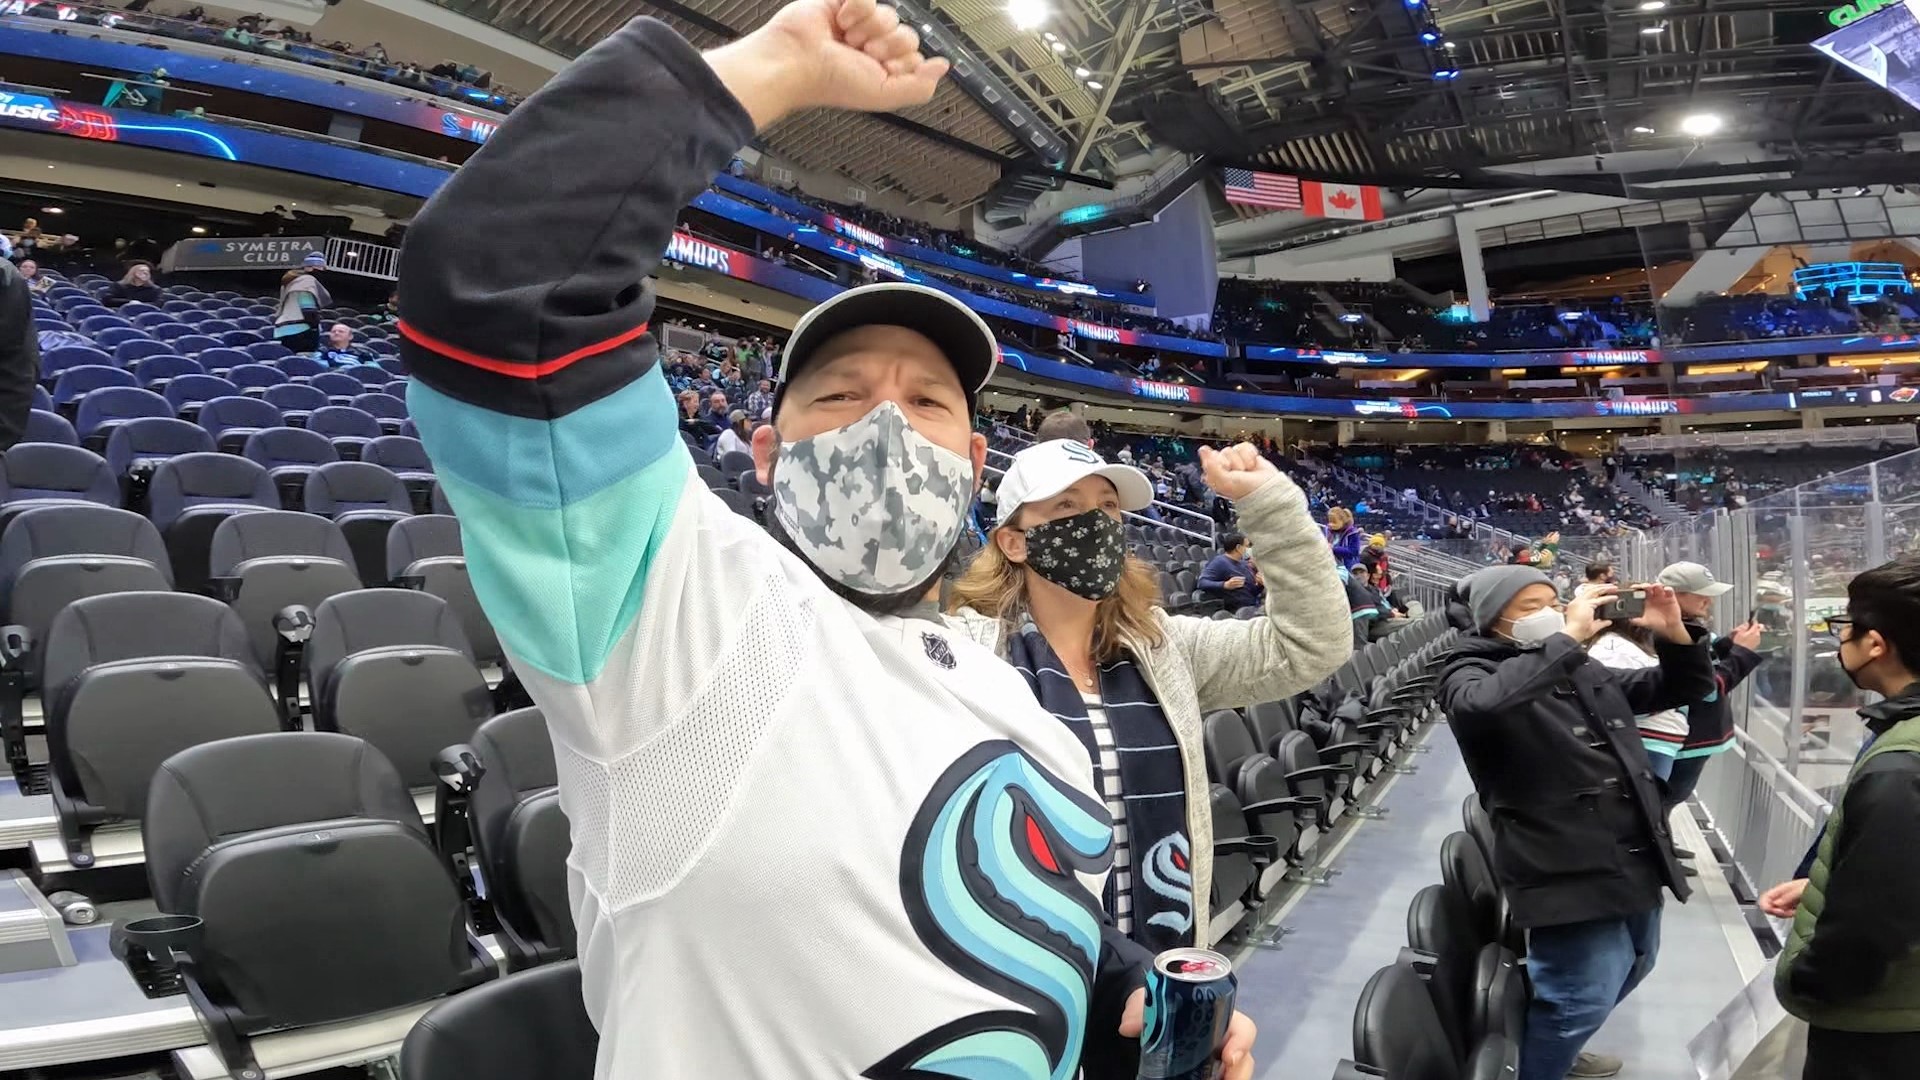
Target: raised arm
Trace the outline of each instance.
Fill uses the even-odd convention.
[[[916,39],[872,0],[807,0],[782,9],[760,30],[703,56],[657,20],[636,19],[600,43],[525,102],[414,219],[402,254],[400,275],[402,354],[414,375],[410,409],[462,527],[470,572],[485,608],[517,661],[570,684],[589,682],[639,609],[647,565],[672,528],[691,469],[648,327],[654,297],[647,281],[669,240],[676,214],[760,127],[802,107],[889,109],[927,100],[947,64],[919,59]]]
[[[1164,620],[1170,638],[1188,659],[1202,711],[1239,707],[1286,698],[1321,681],[1352,654],[1352,635],[1347,602],[1328,550],[1309,514],[1305,497],[1297,486],[1247,443],[1221,450],[1201,449],[1208,487],[1233,500],[1266,581],[1264,612],[1258,619],[1226,620],[1168,617]]]

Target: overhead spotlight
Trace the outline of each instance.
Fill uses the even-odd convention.
[[[933,33],[933,26],[929,23],[922,23],[920,29],[923,35]]]
[[[1076,67],[1074,70],[1074,75],[1079,78],[1084,79],[1088,78],[1091,74],[1090,70],[1084,67]]]
[[[1045,0],[1008,0],[1006,11],[1011,22],[1019,29],[1028,30],[1039,28],[1053,13]]]
[[[1066,50],[1066,45],[1059,40],[1055,40],[1050,43],[1050,47],[1053,52],[1057,54],[1063,54]]]
[[[1457,43],[1451,40],[1447,40],[1442,43],[1442,47],[1451,52],[1457,48]]]
[[[1681,130],[1687,135],[1698,138],[1710,136],[1720,131],[1725,123],[1718,114],[1706,113],[1695,113],[1684,117],[1681,122]]]
[[[1442,36],[1439,30],[1432,28],[1428,28],[1421,31],[1418,38],[1425,44],[1432,45],[1440,41]]]
[[[1638,10],[1645,12],[1655,12],[1665,10],[1668,5],[1666,0],[1642,0],[1638,5]]]
[[[1049,42],[1053,42],[1058,40],[1057,35],[1053,32],[1049,31],[1042,34],[1043,38]]]
[[[1643,27],[1639,30],[1642,36],[1656,36],[1665,32],[1668,25],[1664,22]]]
[[[1651,135],[1656,133],[1654,128],[1644,125],[1637,125],[1631,128],[1632,133],[1643,135]]]
[[[1439,80],[1448,81],[1459,78],[1460,70],[1456,67],[1445,67],[1434,71],[1434,77]]]
[[[1095,80],[1089,80],[1086,84],[1087,87],[1092,90],[1101,90],[1104,88],[1104,84]]]
[[[46,206],[41,208],[41,212],[47,214],[56,215],[65,213],[64,208],[57,206]]]
[[[208,230],[203,226],[196,225],[192,227],[190,231],[195,234],[204,235]]]

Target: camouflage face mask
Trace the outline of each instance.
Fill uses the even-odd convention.
[[[972,495],[973,468],[968,459],[936,445],[916,432],[896,404],[886,401],[849,426],[782,445],[773,474],[772,513],[795,547],[822,575],[857,592],[877,596],[897,593],[925,582],[940,569],[959,536]]]

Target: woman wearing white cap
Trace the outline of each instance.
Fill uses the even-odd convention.
[[[995,529],[953,590],[951,622],[1006,658],[1027,680],[1042,704],[1080,737],[1094,763],[1097,783],[1115,821],[1115,862],[1104,903],[1119,928],[1154,951],[1206,941],[1213,844],[1201,726],[1203,713],[1281,699],[1316,684],[1349,656],[1351,644],[1343,588],[1302,492],[1249,444],[1200,452],[1208,488],[1233,501],[1267,580],[1265,616],[1247,620],[1215,620],[1169,615],[1160,605],[1156,568],[1128,554],[1121,515],[1152,503],[1151,482],[1132,466],[1108,463],[1084,444],[1057,439],[1020,452],[1000,483]]]

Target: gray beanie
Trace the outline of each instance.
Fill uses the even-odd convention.
[[[1536,584],[1552,586],[1550,579],[1538,569],[1517,565],[1496,565],[1469,574],[1456,583],[1455,592],[1470,614],[1473,629],[1481,633],[1486,633],[1499,618],[1503,609],[1522,590]]]

